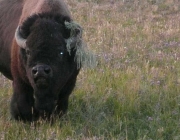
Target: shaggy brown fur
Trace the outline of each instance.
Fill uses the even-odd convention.
[[[79,72],[76,61],[74,61],[76,52],[76,46],[72,46],[70,55],[66,47],[66,42],[70,37],[71,29],[66,28],[65,22],[72,22],[72,18],[66,4],[65,4],[63,0],[0,0],[0,70],[5,76],[13,81],[13,94],[11,102],[11,114],[14,119],[18,120],[31,121],[36,119],[40,116],[50,118],[51,114],[56,114],[59,116],[66,112],[68,105],[68,99],[75,85],[76,79]],[[26,47],[19,46],[14,36],[16,28],[22,38],[26,39]],[[82,32],[77,30],[77,35]],[[76,38],[76,34],[72,37]],[[75,40],[74,44],[76,44]]]
[[[20,0],[14,1],[4,0],[0,0],[0,37],[0,70],[4,75],[10,79],[12,79],[12,77],[10,69],[11,59],[10,61],[11,49],[12,41],[14,37],[15,30],[17,27],[22,10],[22,1]]]

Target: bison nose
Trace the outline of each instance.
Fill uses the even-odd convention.
[[[50,66],[46,65],[36,65],[38,66],[34,66],[32,69],[32,74],[34,77],[41,76],[51,76],[52,74],[52,70]]]

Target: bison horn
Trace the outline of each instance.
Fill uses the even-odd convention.
[[[23,38],[20,32],[20,27],[18,26],[15,33],[15,39],[18,45],[19,47],[20,45],[20,47],[25,49],[26,45],[26,39]]]

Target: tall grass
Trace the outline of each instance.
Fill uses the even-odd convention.
[[[69,7],[75,20],[79,22],[84,28],[84,38],[90,48],[97,56],[98,64],[96,68],[92,69],[82,69],[77,82],[76,88],[70,98],[69,110],[66,115],[60,119],[56,119],[54,124],[52,125],[40,119],[38,125],[32,124],[25,124],[11,120],[9,112],[9,103],[11,96],[11,82],[7,81],[2,77],[1,85],[0,104],[0,138],[3,140],[15,140],[19,139],[26,140],[52,140],[61,139],[69,140],[73,139],[92,140],[104,140],[108,139],[129,140],[180,140],[180,44],[180,3],[176,0],[119,0],[68,0]]]

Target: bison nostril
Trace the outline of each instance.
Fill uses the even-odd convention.
[[[37,67],[33,67],[32,72],[33,76],[34,75],[36,74],[38,70]]]
[[[51,76],[52,72],[52,70],[50,66],[46,65],[35,65],[37,66],[33,67],[31,71],[32,75],[33,77],[34,75],[34,78],[41,76],[42,77]]]
[[[50,74],[51,70],[50,67],[46,67],[45,66],[44,71],[46,74]]]

